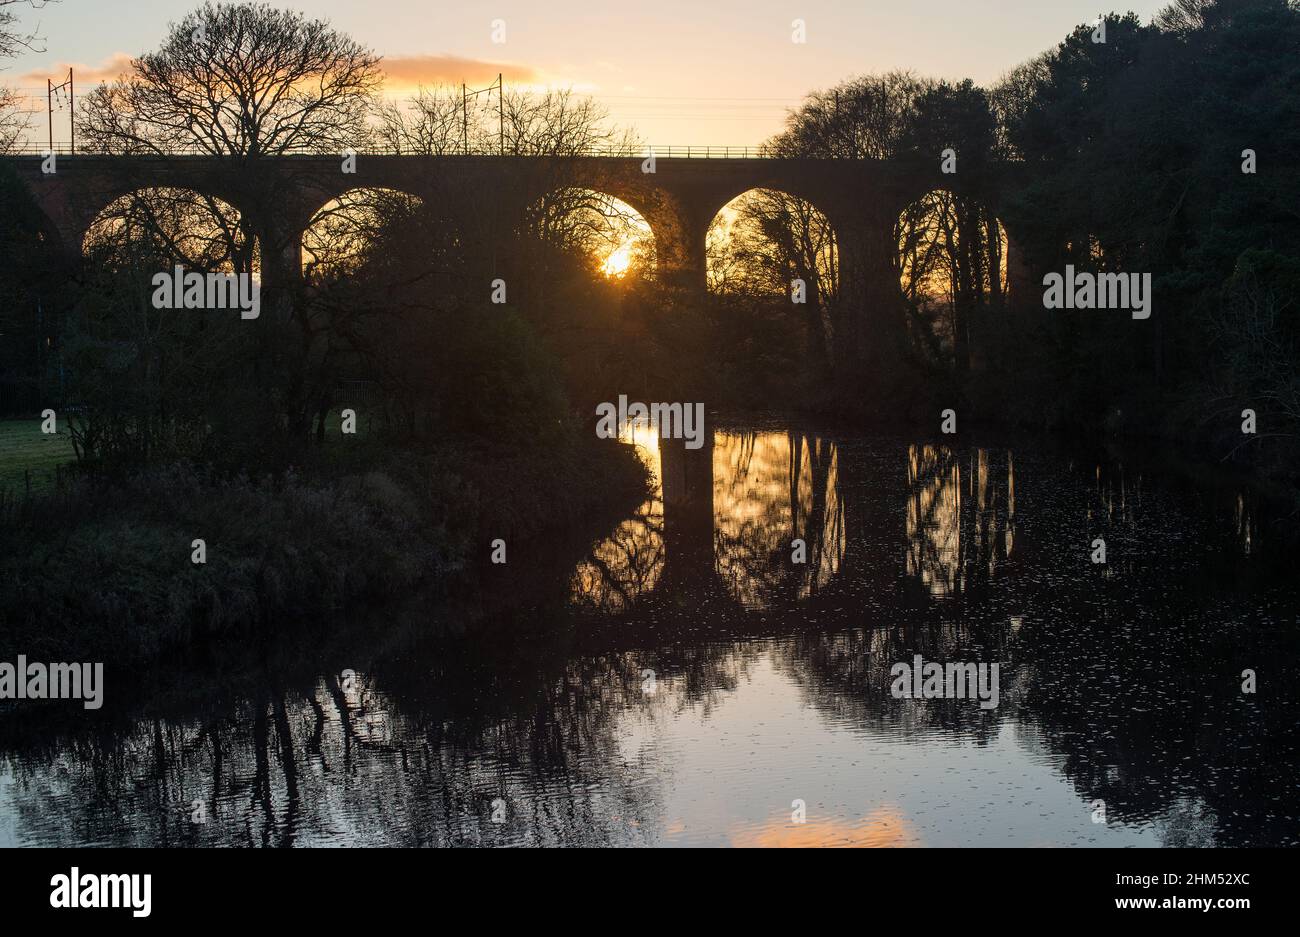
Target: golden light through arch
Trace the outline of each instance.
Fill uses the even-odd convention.
[[[620,279],[626,276],[633,264],[633,248],[631,244],[625,243],[618,246],[608,254],[601,266],[601,271],[606,278]]]
[[[84,233],[81,246],[83,254],[96,253],[120,262],[133,252],[146,247],[158,255],[192,268],[219,271],[249,270],[256,277],[260,270],[258,246],[242,232],[239,210],[223,200],[191,189],[176,187],[146,187],[121,195],[99,211]]]
[[[656,262],[655,237],[647,220],[631,205],[615,197],[597,193],[602,204],[594,212],[601,217],[593,243],[601,276],[611,280],[622,280],[632,276],[653,274]]]
[[[895,232],[899,253],[899,286],[910,301],[926,303],[951,302],[956,288],[956,260],[962,250],[957,200],[953,192],[936,188],[907,206],[898,219]],[[997,294],[1004,293],[1008,277],[1008,237],[1003,223],[989,212],[981,212],[978,252],[985,261],[980,270],[982,291]]]
[[[829,300],[838,293],[839,253],[836,232],[826,215],[810,201],[777,189],[752,188],[734,197],[715,214],[706,234],[706,279],[710,292],[784,296],[790,289],[789,274],[795,270],[822,300]]]
[[[375,187],[358,187],[346,191],[322,205],[313,216],[301,237],[299,252],[304,275],[310,278],[344,275],[355,271],[386,225],[419,210],[424,202],[419,197],[394,189]]]
[[[658,263],[656,237],[647,219],[632,205],[616,197],[594,189],[572,186],[550,191],[530,209],[530,221],[534,234],[544,243],[580,258],[593,274],[605,280],[616,281],[653,277]]]

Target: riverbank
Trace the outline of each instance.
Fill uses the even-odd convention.
[[[0,490],[23,495],[30,491],[44,490],[55,486],[58,473],[76,459],[75,450],[66,431],[50,434],[41,433],[41,419],[0,419]]]
[[[645,497],[647,474],[629,447],[588,441],[579,434],[563,434],[545,456],[450,444],[434,456],[360,449],[343,456],[335,449],[294,470],[262,477],[214,477],[192,466],[176,465],[117,479],[84,477],[31,497],[12,508],[0,554],[0,633],[8,647],[51,660],[111,660],[121,665],[222,641],[256,640],[275,631],[277,619],[327,618],[357,603],[387,600],[408,590],[446,590],[500,538],[511,546],[616,507],[629,510]]]

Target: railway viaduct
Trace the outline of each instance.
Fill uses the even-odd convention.
[[[470,224],[508,230],[528,206],[548,192],[567,186],[594,189],[625,201],[644,217],[654,233],[661,279],[679,286],[703,289],[706,282],[705,236],[716,213],[735,197],[754,188],[773,188],[806,200],[823,212],[837,231],[841,280],[857,313],[849,324],[854,334],[836,336],[863,351],[880,337],[881,322],[871,320],[898,303],[896,222],[906,206],[935,188],[975,195],[998,215],[1020,183],[1016,166],[998,165],[978,174],[942,174],[939,161],[656,157],[651,173],[640,156],[356,155],[352,172],[345,172],[345,160],[333,155],[291,155],[246,159],[200,155],[57,155],[53,168],[39,155],[5,157],[29,188],[48,221],[50,232],[68,251],[79,251],[95,217],[118,197],[143,188],[170,187],[191,189],[228,203],[265,233],[263,263],[266,277],[267,246],[280,255],[279,276],[296,276],[302,234],[322,207],[347,191],[359,188],[387,188],[407,193]],[[1032,290],[1013,229],[1008,231],[1008,305]]]

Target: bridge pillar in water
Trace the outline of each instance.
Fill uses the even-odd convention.
[[[711,431],[705,431],[703,445],[698,449],[687,449],[683,439],[660,439],[659,444],[662,493],[665,561],[664,576],[666,580],[679,579],[698,584],[711,581],[714,569],[713,440]]]

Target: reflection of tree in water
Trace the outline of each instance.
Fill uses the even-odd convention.
[[[1082,812],[1101,799],[1110,824],[1153,825],[1165,845],[1286,845],[1300,841],[1293,772],[1300,750],[1295,639],[1233,655],[1231,636],[1249,628],[1247,621],[1232,622],[1216,642],[1166,627],[1152,629],[1135,644],[1128,633],[1121,639],[1078,621],[1015,630],[989,623],[971,630],[949,620],[943,623],[833,633],[803,632],[775,645],[772,659],[802,688],[808,701],[834,725],[850,725],[902,741],[928,739],[936,733],[986,744],[1012,723],[1018,745],[1052,760],[1077,791]],[[970,700],[895,700],[889,695],[890,665],[919,653],[928,661],[1001,660],[1001,706],[986,713]],[[1239,693],[1244,657],[1289,661],[1269,670],[1276,682],[1267,699],[1253,700]]]
[[[567,631],[436,642],[380,661],[366,671],[307,676],[288,686],[255,683],[236,699],[157,719],[143,709],[120,729],[30,734],[18,744],[5,746],[4,771],[16,780],[9,791],[19,831],[29,841],[145,845],[475,844],[602,845],[648,841],[661,829],[660,787],[644,780],[662,778],[668,766],[654,749],[655,724],[693,707],[707,713],[736,689],[761,651],[741,641],[692,644],[647,650],[592,647],[573,656]],[[506,823],[490,822],[497,800],[505,803]],[[206,812],[206,823],[192,823],[195,808]]]
[[[952,597],[986,585],[1013,552],[1015,540],[1015,478],[1013,454],[1006,452],[1004,461],[982,447],[961,455],[946,447],[912,445],[908,451],[907,546],[907,574],[915,579],[927,593],[936,598]]]
[[[793,525],[793,509],[789,486],[790,444],[784,435],[746,433],[737,435],[723,435],[716,441],[713,464],[713,541],[716,568],[731,596],[742,605],[753,608],[760,605],[760,595],[779,573],[776,557],[782,546],[788,547]]]
[[[575,603],[605,613],[624,612],[640,597],[651,593],[659,580],[665,562],[662,501],[653,499],[644,503],[635,516],[620,523],[613,533],[596,546],[575,572],[572,590]]]
[[[658,439],[652,428],[645,424],[634,421],[621,429],[621,438],[635,446],[638,454],[652,474],[654,487],[648,500],[641,505],[633,516],[621,522],[611,534],[596,545],[587,557],[576,566],[570,588],[573,604],[605,613],[617,613],[627,610],[642,596],[649,594],[659,582],[665,562],[664,534],[663,471]]]
[[[797,432],[716,432],[709,467],[712,479],[697,486],[683,485],[676,499],[666,506],[661,490],[595,548],[574,574],[574,602],[605,611],[623,611],[653,593],[668,565],[681,571],[673,586],[685,579],[691,590],[704,593],[717,586],[731,602],[757,610],[802,600],[825,588],[840,570],[846,545],[844,514],[838,487],[838,457],[835,445],[825,438]],[[659,440],[637,438],[638,445],[658,478],[664,472]],[[806,562],[792,563],[792,542],[796,537],[805,541]],[[677,535],[665,542],[665,530],[671,526]],[[670,465],[684,457],[671,453]]]
[[[1300,665],[1296,636],[1260,626],[1272,618],[1284,619],[1293,596],[1274,609],[1259,596],[1216,601],[1207,607],[1204,595],[1170,586],[1157,575],[1131,578],[1124,589],[1097,587],[1081,579],[1069,583],[1060,603],[1082,613],[1034,626],[1031,640],[1021,642],[1022,655],[1036,676],[1026,684],[1020,719],[1037,727],[1045,748],[1064,756],[1062,769],[1086,800],[1104,799],[1110,820],[1163,823],[1170,838],[1199,844],[1212,835],[1218,845],[1274,845],[1300,842],[1293,769],[1300,755]],[[1242,671],[1248,668],[1269,673],[1257,696],[1241,694]]]
[[[679,714],[689,709],[698,709],[705,718],[736,690],[763,656],[764,648],[755,642],[733,640],[710,642],[693,646],[670,645],[632,655],[640,667],[654,669],[658,686],[653,702],[642,710],[644,718],[660,718],[667,714]]]
[[[906,497],[907,579],[924,585],[926,597],[955,599],[951,604],[892,598],[854,574],[844,585],[872,611],[877,627],[797,632],[775,652],[782,669],[803,686],[810,702],[831,719],[907,736],[936,729],[984,740],[1010,719],[1021,744],[1057,758],[1085,805],[1104,799],[1111,822],[1153,823],[1167,845],[1295,843],[1300,837],[1292,770],[1300,755],[1300,646],[1287,628],[1269,629],[1268,622],[1293,622],[1295,596],[1225,591],[1225,587],[1257,581],[1225,561],[1206,576],[1206,545],[1226,559],[1260,549],[1257,507],[1237,490],[1180,500],[1114,463],[1017,475],[1011,454],[1003,461],[990,451],[910,447]],[[1002,661],[1001,707],[988,715],[964,701],[894,701],[888,694],[890,665],[919,653],[927,660]],[[849,552],[855,555],[864,536],[859,488],[870,467],[852,449],[840,449],[856,479],[849,500]],[[1119,560],[1110,574],[1087,561],[1092,536],[1104,536]],[[1240,694],[1241,672],[1266,667],[1272,686],[1257,698]],[[1024,554],[1015,514],[1026,509],[1034,522],[1029,554]],[[1007,564],[1016,549],[1015,573],[992,578]]]
[[[827,439],[798,433],[760,432],[721,435],[716,445],[714,462],[715,550],[719,570],[736,601],[749,608],[766,608],[807,597],[825,587],[839,570],[846,546],[843,511],[839,495],[836,447]],[[806,561],[800,565],[792,562],[792,541],[797,538],[805,541]]]
[[[422,845],[586,842],[595,845],[634,838],[653,825],[654,791],[629,785],[611,721],[639,688],[639,676],[627,685],[597,681],[578,664],[527,705],[493,721],[442,711],[436,700],[390,696],[376,677],[357,673],[350,688],[336,678],[232,706],[217,716],[162,720],[141,719],[124,733],[60,739],[57,747],[7,760],[14,777],[19,824],[38,843],[73,841],[119,844],[286,845],[321,843]],[[493,800],[506,802],[507,823],[492,824]],[[194,809],[206,810],[207,823],[191,823]]]
[[[674,761],[656,749],[657,726],[688,710],[708,716],[768,656],[828,721],[895,738],[951,737],[986,743],[1004,725],[1033,757],[1049,760],[1071,781],[1085,813],[1101,798],[1111,823],[1153,824],[1166,844],[1282,844],[1300,841],[1294,767],[1300,755],[1300,652],[1294,632],[1295,594],[1231,589],[1205,575],[1205,545],[1243,555],[1237,490],[1207,504],[1201,527],[1176,500],[1103,467],[1101,488],[1093,464],[1045,469],[1040,461],[980,453],[833,446],[814,437],[736,434],[711,452],[710,535],[743,591],[767,605],[698,604],[689,593],[637,592],[615,617],[573,602],[572,582],[555,575],[549,600],[464,635],[385,654],[345,653],[361,672],[346,686],[335,666],[292,669],[254,662],[233,701],[188,708],[145,701],[124,726],[99,732],[50,733],[4,721],[5,772],[15,779],[0,794],[24,839],[43,842],[154,843],[619,843],[647,841],[662,825],[662,800]],[[927,661],[1001,661],[1000,708],[985,712],[972,700],[893,700],[889,667],[918,653]],[[1088,520],[1108,511],[1106,497],[1117,506],[1116,541],[1134,559],[1121,574],[1106,578],[1087,560]],[[808,570],[788,570],[788,538],[796,531],[810,536]],[[911,589],[929,563],[937,571],[930,582],[961,582],[953,593]],[[1240,673],[1248,667],[1260,674],[1259,695],[1242,695]],[[957,528],[956,559],[944,553],[940,520]],[[209,823],[189,823],[195,799],[207,804]],[[508,823],[491,824],[492,801],[507,803]],[[1251,505],[1256,550],[1268,526]],[[811,578],[817,569],[838,569],[825,584]],[[645,670],[654,671],[655,694],[644,692]],[[735,521],[721,539],[723,505]]]
[[[915,654],[921,654],[926,662],[969,661],[997,662],[1003,660],[1011,629],[982,628],[971,630],[955,620],[939,620],[891,628],[857,629],[829,634],[805,632],[777,644],[772,654],[776,665],[801,687],[810,705],[838,724],[847,723],[881,733],[906,737],[942,730],[985,744],[995,736],[1000,724],[1014,708],[1016,673],[1004,663],[1000,675],[1000,707],[995,710],[981,710],[976,699],[894,699],[890,692],[892,665],[903,661],[911,665]]]
[[[1235,486],[1188,485],[1178,479],[1154,485],[1138,459],[1131,465],[1114,455],[1039,477],[1026,475],[1021,504],[1052,504],[1054,512],[1035,511],[1034,566],[1051,571],[1051,588],[1025,594],[1021,607],[1033,606],[1019,658],[1035,675],[1026,684],[1020,719],[1035,726],[1045,748],[1064,756],[1063,770],[1086,800],[1104,799],[1110,820],[1156,823],[1169,844],[1279,844],[1300,842],[1300,827],[1291,767],[1300,757],[1300,642],[1283,622],[1294,622],[1296,595],[1276,590],[1276,580],[1259,561],[1261,525],[1243,520],[1241,506],[1255,501]],[[1242,670],[1269,672],[1256,697],[1241,694]],[[1094,536],[1107,541],[1106,566],[1084,561]]]

